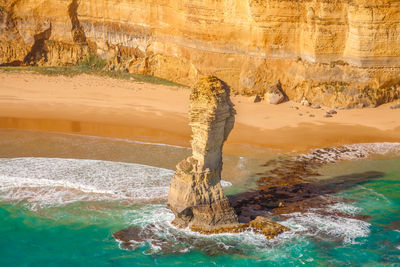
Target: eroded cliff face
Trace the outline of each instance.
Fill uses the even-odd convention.
[[[51,28],[51,35],[44,42],[43,57],[30,64],[51,65],[62,65],[75,64],[89,53],[96,53],[111,60],[110,68],[154,75],[192,86],[201,74],[212,74],[228,83],[234,91],[249,93],[255,92],[262,93],[279,80],[288,98],[300,101],[304,96],[311,102],[329,105],[346,106],[373,106],[398,98],[400,89],[400,2],[396,0],[246,0],[199,1],[185,0],[172,1],[166,0],[0,0],[0,63],[22,62],[35,44],[35,36]]]
[[[58,1],[10,0],[0,0],[0,64],[7,65],[33,65],[56,66],[76,65],[93,51],[86,40],[83,29],[80,25],[77,15],[78,0]]]

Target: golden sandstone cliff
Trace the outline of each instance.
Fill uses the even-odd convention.
[[[0,64],[61,65],[77,65],[87,54],[94,53],[110,60],[109,68],[154,75],[191,86],[202,74],[212,74],[225,81],[235,92],[264,94],[278,80],[289,99],[299,101],[305,97],[309,102],[334,106],[352,107],[373,106],[399,98],[400,91],[400,0],[207,0],[201,1],[183,0],[0,0]]]
[[[247,230],[252,230],[264,234],[267,238],[271,238],[288,229],[264,216],[258,216],[253,221],[246,223],[240,223],[237,216],[228,199],[224,194],[221,184],[222,158],[222,151],[223,145],[234,126],[235,111],[230,100],[230,88],[215,76],[205,76],[200,78],[192,90],[190,98],[190,125],[192,129],[192,155],[179,163],[170,184],[168,199],[168,206],[175,215],[173,224],[181,228],[188,227],[192,230],[207,234],[227,232],[241,232]]]

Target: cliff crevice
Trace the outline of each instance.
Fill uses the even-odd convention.
[[[78,18],[78,13],[77,13],[79,5],[78,0],[72,0],[71,4],[68,7],[68,12],[71,22],[72,26],[71,31],[72,37],[74,42],[80,44],[86,44],[86,36],[82,26],[81,26],[80,22]]]
[[[48,58],[47,54],[48,52],[48,48],[46,44],[46,39],[47,41],[50,37],[52,28],[50,23],[50,27],[46,30],[42,32],[35,35],[34,36],[34,43],[28,54],[24,57],[23,63],[27,65],[36,65],[41,63],[39,62],[47,62]]]

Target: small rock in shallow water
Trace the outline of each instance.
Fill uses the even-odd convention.
[[[265,216],[257,216],[254,220],[249,223],[249,225],[253,228],[255,232],[258,232],[264,234],[268,239],[272,238],[281,233],[285,231],[289,231],[290,229],[274,221]]]
[[[141,242],[145,241],[144,240],[141,236],[142,229],[139,227],[135,226],[131,226],[129,227],[121,230],[113,234],[113,237],[117,240],[121,242],[121,248],[129,250],[133,250],[137,249]]]
[[[128,242],[132,240],[140,241],[140,232],[143,230],[139,227],[135,226],[131,226],[129,227],[121,230],[113,234],[114,237],[119,240],[124,242]]]

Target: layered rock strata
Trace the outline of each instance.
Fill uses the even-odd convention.
[[[229,97],[229,88],[214,76],[204,76],[193,88],[190,98],[190,125],[192,129],[192,156],[180,162],[172,179],[168,199],[168,206],[175,215],[174,224],[181,227],[192,227],[198,229],[211,229],[217,227],[232,227],[238,223],[237,217],[227,198],[224,194],[220,183],[222,167],[222,147],[233,127],[235,111]]]
[[[11,0],[0,0],[0,65],[29,65],[52,66],[62,66],[77,65],[88,55],[95,52],[96,44],[86,39],[85,32],[79,21],[78,14],[79,0],[59,1]]]
[[[175,215],[173,224],[182,228],[188,227],[194,231],[206,234],[229,232],[241,232],[252,228],[270,238],[288,229],[264,217],[259,217],[248,223],[239,223],[238,218],[228,199],[224,194],[220,183],[222,167],[222,151],[223,145],[234,126],[234,119],[235,111],[230,100],[230,91],[227,85],[215,77],[211,76],[203,76],[192,89],[190,100],[190,125],[192,129],[192,156],[182,161],[177,165],[177,169],[171,181],[168,199],[168,206]]]
[[[35,45],[35,36],[51,28],[51,35],[44,42],[43,56],[28,64],[43,65],[67,65],[76,64],[89,53],[94,53],[118,63],[110,65],[112,69],[121,69],[136,73],[150,74],[192,86],[200,75],[211,74],[225,81],[234,91],[261,95],[279,80],[286,95],[292,100],[300,101],[304,97],[312,103],[349,107],[378,105],[398,98],[400,94],[400,2],[396,0],[339,0],[335,1],[317,0],[312,1],[284,0],[217,0],[198,1],[180,0],[174,1],[150,0],[0,0],[0,64],[20,64]]]

